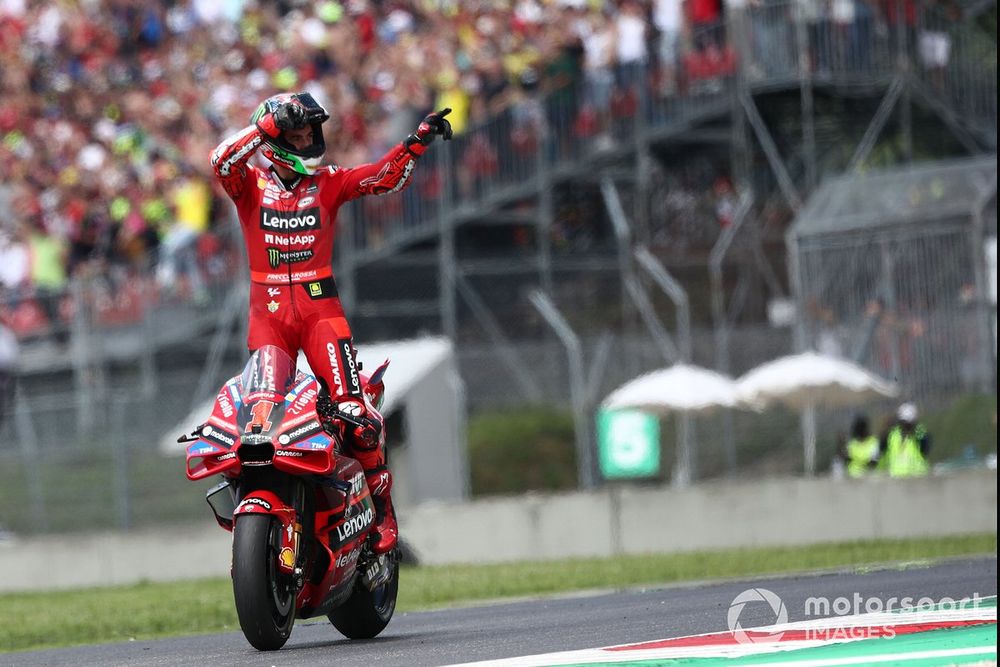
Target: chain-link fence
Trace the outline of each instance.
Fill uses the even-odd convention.
[[[185,476],[183,456],[163,452],[160,442],[183,431],[181,424],[190,411],[191,393],[202,372],[195,364],[162,357],[155,387],[146,391],[136,368],[118,368],[109,372],[104,391],[92,397],[88,427],[79,426],[75,393],[65,390],[29,394],[23,386],[0,417],[0,528],[20,535],[100,529],[131,529],[166,523],[211,521],[203,497],[209,483],[190,482]],[[470,411],[516,409],[531,404],[567,411],[571,408],[566,350],[554,339],[517,340],[514,355],[519,368],[515,369],[496,345],[465,346],[459,350],[458,359]],[[746,476],[798,472],[802,463],[795,415],[733,413],[737,431],[747,435],[737,439],[736,460],[731,462],[723,448],[719,420],[695,420],[697,479],[738,472]],[[608,392],[644,371],[667,364],[659,348],[648,336],[626,337],[610,334],[585,339],[583,349],[587,380],[587,402],[590,416]],[[736,371],[745,370],[791,349],[790,331],[763,326],[734,331],[741,352],[732,360]],[[709,332],[695,332],[694,362],[709,365],[713,354]],[[664,422],[665,471],[673,468],[674,432],[671,418]]]
[[[927,166],[921,168],[837,179],[825,185],[799,217],[790,234],[789,243],[798,287],[804,345],[850,357],[900,384],[904,394],[918,398],[944,390],[989,390],[995,386],[996,364],[986,287],[984,215],[995,215],[996,161],[991,157]]]
[[[0,415],[0,528],[20,534],[106,529],[127,529],[206,518],[208,510],[203,501],[206,484],[190,482],[185,478],[183,457],[162,455],[158,441],[173,430],[189,409],[190,393],[198,378],[198,371],[165,371],[159,375],[156,391],[145,392],[136,378],[114,377],[106,393],[87,405],[91,413],[87,428],[80,428],[75,393],[64,391],[29,396],[22,387]]]
[[[135,369],[116,372],[108,380],[108,391],[90,403],[90,428],[79,428],[75,395],[68,391],[16,396],[0,419],[0,529],[23,535],[89,529],[127,529],[182,522],[211,523],[203,493],[209,485],[186,480],[182,455],[163,453],[160,442],[183,431],[181,424],[190,411],[191,393],[203,370],[196,367],[178,368],[178,360],[163,359],[154,392],[146,394]],[[566,348],[552,337],[513,340],[510,350],[494,344],[463,345],[457,355],[470,412],[516,410],[533,404],[568,413],[571,409],[570,373]],[[691,479],[702,480],[722,477],[750,479],[767,475],[800,475],[804,464],[799,414],[777,407],[761,414],[742,410],[723,411],[692,419],[693,441]],[[616,387],[651,369],[669,365],[659,345],[647,335],[610,334],[583,338],[584,389],[587,423],[592,430],[599,403]],[[733,344],[731,371],[736,377],[759,364],[795,350],[792,327],[756,326],[735,327],[729,336]],[[851,410],[819,410],[817,464],[819,472],[828,470],[839,433],[845,432],[852,416]],[[670,479],[675,463],[679,437],[678,415],[662,419],[663,480]],[[941,382],[921,392],[921,407],[928,410],[960,395],[962,388],[950,384],[947,373]],[[712,367],[715,353],[711,329],[694,330],[692,362]],[[863,406],[877,427],[895,405],[885,402]],[[923,364],[928,356],[914,356],[913,364]],[[238,364],[232,358],[226,363],[226,373]],[[950,360],[963,358],[959,352],[951,352]],[[962,365],[940,364],[947,371]],[[954,332],[962,325],[960,321],[946,331]],[[933,323],[927,331],[939,331]]]

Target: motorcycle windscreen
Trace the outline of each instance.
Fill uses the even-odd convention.
[[[280,409],[284,404],[285,396],[291,387],[295,376],[295,362],[283,349],[269,345],[260,348],[252,354],[240,378],[242,402],[237,421],[241,433],[267,433],[280,423]],[[253,426],[260,426],[259,430]]]

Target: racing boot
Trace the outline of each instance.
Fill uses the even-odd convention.
[[[398,540],[398,527],[390,493],[392,482],[392,474],[382,465],[380,469],[366,470],[366,480],[370,490],[375,510],[375,525],[371,540],[373,552],[377,555],[389,552],[396,547]]]
[[[349,430],[351,451],[354,457],[362,465],[375,510],[375,527],[373,532],[372,547],[375,554],[382,554],[392,550],[396,546],[398,539],[398,528],[390,494],[392,483],[392,474],[386,467],[385,450],[385,437],[382,417],[368,401],[350,397],[341,399],[337,406],[338,411],[352,416],[360,423]]]

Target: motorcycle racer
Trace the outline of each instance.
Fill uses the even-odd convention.
[[[416,160],[439,135],[448,141],[453,136],[446,109],[427,115],[412,134],[374,163],[348,168],[321,164],[326,149],[322,125],[331,118],[327,111],[307,92],[278,94],[263,101],[252,115],[250,126],[225,139],[211,154],[211,164],[220,183],[235,204],[245,240],[251,277],[248,348],[252,352],[265,345],[277,345],[294,359],[301,348],[321,384],[339,411],[353,416],[360,425],[352,427],[349,446],[364,470],[376,510],[374,552],[383,554],[396,546],[398,530],[391,500],[392,477],[386,466],[383,418],[363,393],[350,328],[337,292],[332,263],[337,212],[342,204],[362,196],[398,192],[407,186]],[[248,163],[257,150],[272,163],[266,171]],[[331,415],[318,404],[321,420],[331,425]]]

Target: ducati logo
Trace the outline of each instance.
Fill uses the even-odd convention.
[[[267,308],[271,313],[275,313],[279,308],[280,304],[273,300],[267,304]]]

